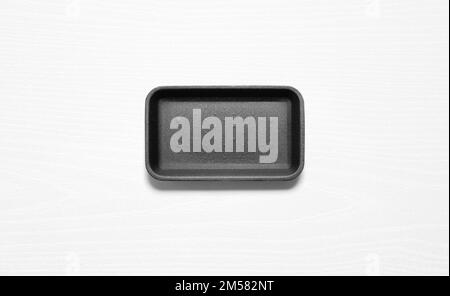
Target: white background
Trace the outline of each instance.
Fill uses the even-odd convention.
[[[260,0],[148,1],[62,1],[2,0],[0,7],[0,274],[44,274],[255,275],[349,274],[353,275],[448,275],[449,271],[449,59],[448,0],[390,1],[380,0],[314,1]],[[292,85],[300,90],[305,99],[306,121],[306,168],[297,183],[289,185],[196,184],[166,185],[152,182],[144,169],[144,104],[147,93],[158,85]]]

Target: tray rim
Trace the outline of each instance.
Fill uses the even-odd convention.
[[[305,127],[304,104],[303,95],[294,87],[286,85],[200,85],[174,86],[166,85],[164,86],[158,86],[152,89],[147,95],[145,103],[145,163],[146,169],[150,176],[159,181],[290,181],[297,178],[300,175],[304,168],[305,142]],[[191,176],[169,176],[160,174],[151,168],[149,149],[151,140],[148,133],[150,118],[149,120],[151,100],[158,91],[172,89],[242,89],[264,89],[287,90],[295,94],[295,98],[298,99],[299,107],[300,133],[299,142],[299,165],[293,173],[285,175],[275,176]]]

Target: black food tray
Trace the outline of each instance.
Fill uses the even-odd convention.
[[[292,180],[302,172],[304,161],[304,110],[302,96],[295,88],[283,86],[241,86],[199,87],[195,86],[179,87],[159,87],[152,90],[146,98],[146,167],[151,176],[159,180],[167,181],[206,180]]]

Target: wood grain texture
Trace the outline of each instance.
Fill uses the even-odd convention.
[[[441,0],[259,1],[199,1],[79,1],[1,1],[0,14],[0,275],[22,274],[57,275],[131,274],[168,275],[228,274],[299,275],[305,274],[406,275],[449,275],[449,174],[448,1]],[[212,85],[293,85],[301,91],[305,101],[306,121],[306,155],[304,172],[297,183],[286,188],[264,184],[256,188],[240,184],[167,186],[150,181],[144,167],[144,104],[147,93],[157,85]]]

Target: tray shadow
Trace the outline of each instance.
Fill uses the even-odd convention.
[[[302,175],[291,181],[159,181],[151,177],[145,170],[145,174],[149,184],[155,189],[159,190],[176,191],[200,191],[229,190],[254,190],[258,191],[263,190],[287,190],[292,188],[302,182]]]

